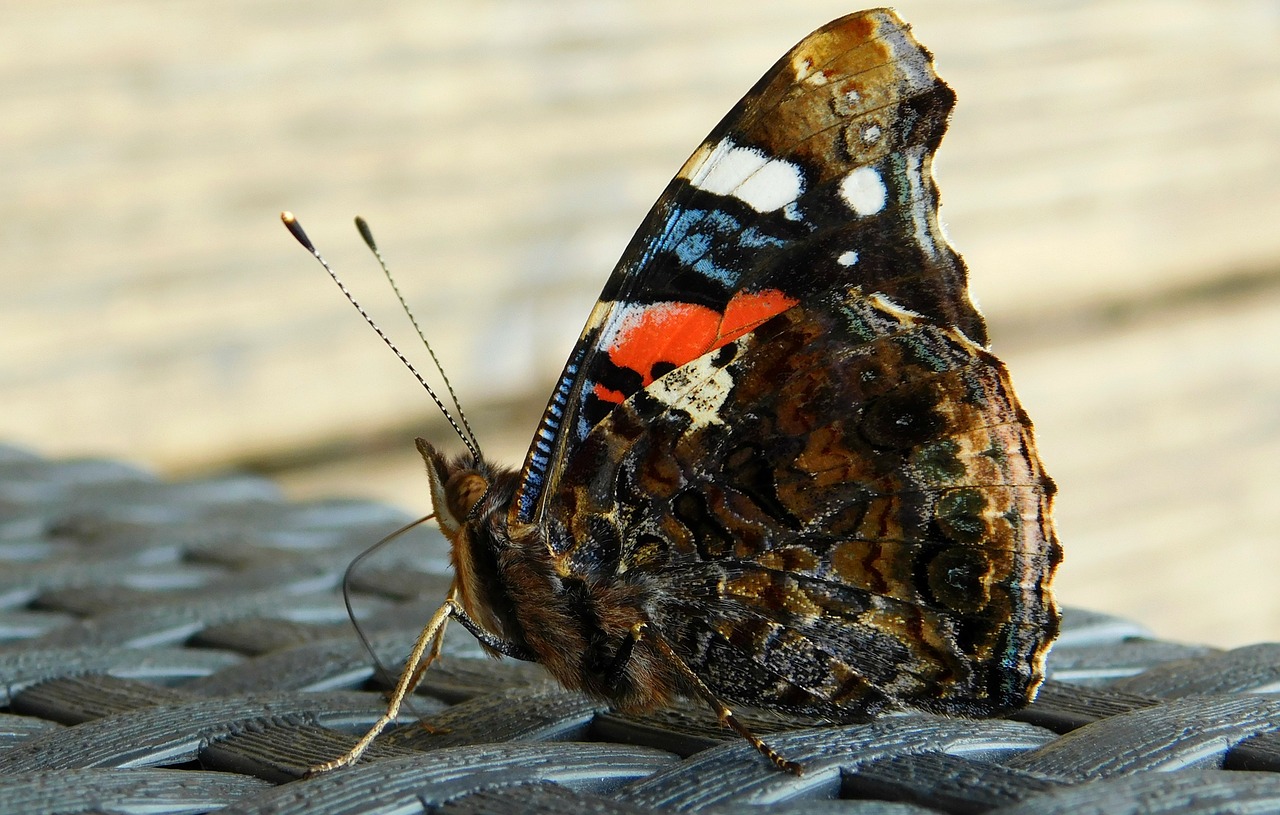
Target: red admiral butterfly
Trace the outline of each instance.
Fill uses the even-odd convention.
[[[695,151],[648,214],[607,283],[562,373],[520,472],[489,463],[461,430],[471,454],[450,459],[419,438],[440,527],[451,542],[455,579],[449,597],[422,632],[385,718],[347,755],[318,769],[352,763],[386,724],[436,654],[448,619],[457,619],[492,653],[539,662],[564,685],[600,697],[625,712],[652,709],[680,696],[700,696],[777,766],[799,771],[736,721],[725,701],[847,721],[895,708],[984,717],[1019,708],[1034,698],[1060,618],[1049,587],[1062,554],[1050,518],[1054,485],[1041,468],[1028,419],[999,360],[985,350],[986,325],[967,295],[966,268],[939,228],[931,166],[955,97],[933,71],[931,57],[890,10],[872,10],[840,18],[808,36],[770,69]]]

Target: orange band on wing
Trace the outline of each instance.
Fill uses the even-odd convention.
[[[626,395],[619,391],[607,387],[601,383],[596,383],[592,390],[593,395],[601,401],[616,404],[620,404],[625,401]]]
[[[766,290],[754,293],[740,292],[735,294],[727,305],[720,325],[718,341],[706,350],[712,350],[736,339],[753,330],[764,322],[797,304],[799,300],[789,297],[779,290]]]
[[[608,351],[611,361],[619,367],[629,369],[639,374],[644,388],[654,380],[654,367],[662,362],[672,367],[679,367],[752,331],[763,322],[795,305],[798,301],[777,290],[759,292],[738,292],[731,298],[723,314],[701,305],[675,302],[656,303],[626,318]],[[617,402],[619,393],[608,389],[602,393],[597,385],[596,396],[605,401]]]

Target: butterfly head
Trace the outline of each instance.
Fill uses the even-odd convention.
[[[472,462],[465,459],[451,461],[443,456],[422,439],[417,439],[418,448],[426,463],[437,521],[443,533],[451,540],[457,537],[462,527],[488,491],[489,481],[477,466],[478,462]]]
[[[495,467],[485,460],[466,453],[455,457],[446,456],[424,439],[417,438],[416,445],[426,464],[437,522],[445,536],[453,541],[468,527],[484,523],[499,507],[501,499],[494,485],[508,480],[506,468]]]
[[[507,510],[512,500],[517,476],[513,470],[492,465],[482,458],[467,454],[454,457],[446,456],[420,437],[415,443],[426,464],[438,526],[451,544],[451,558],[455,572],[454,591],[467,613],[492,633],[510,639],[519,639],[506,611],[511,605],[502,574],[501,563],[504,553],[512,545],[506,529]]]

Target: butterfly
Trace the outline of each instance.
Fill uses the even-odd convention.
[[[986,350],[986,324],[968,297],[966,267],[940,229],[931,164],[956,99],[906,25],[890,10],[870,10],[843,17],[813,32],[781,58],[709,134],[662,193],[614,268],[556,384],[521,470],[485,460],[467,429],[459,431],[470,452],[451,458],[419,438],[439,527],[451,543],[455,575],[450,594],[419,637],[386,716],[346,755],[319,770],[355,762],[439,653],[445,624],[457,620],[492,654],[539,662],[563,685],[602,698],[621,711],[642,711],[699,696],[780,769],[800,771],[737,721],[729,704],[744,704],[842,722],[898,708],[985,717],[1024,707],[1036,694],[1060,617],[1050,587],[1062,553],[1050,518],[1055,486],[1041,466],[1031,428],[1002,363]]]

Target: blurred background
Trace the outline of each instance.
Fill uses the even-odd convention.
[[[278,211],[291,208],[372,314],[408,349],[416,342],[349,220],[366,216],[448,370],[489,456],[519,464],[551,386],[607,274],[653,199],[708,130],[777,58],[810,30],[857,7],[835,2],[544,0],[281,2],[277,0],[5,0],[0,22],[0,440],[55,457],[109,456],[141,463],[173,478],[248,470],[272,475],[295,497],[370,496],[425,514],[430,504],[412,436],[450,437],[420,389],[279,224]],[[1129,615],[1165,637],[1227,646],[1280,637],[1280,58],[1280,6],[1274,0],[1067,2],[905,0],[897,5],[960,98],[936,166],[950,235],[971,266],[971,285],[1037,429],[1045,465],[1061,486],[1057,517],[1067,556],[1058,584],[1063,603]]]

